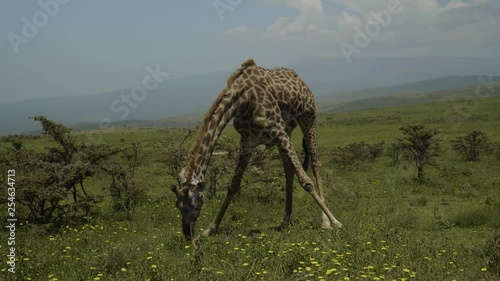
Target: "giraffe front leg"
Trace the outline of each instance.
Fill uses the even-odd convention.
[[[239,190],[241,186],[241,181],[245,171],[249,163],[252,154],[255,147],[245,142],[241,141],[239,157],[237,166],[225,199],[217,215],[214,220],[202,233],[202,235],[207,236],[213,234],[217,231],[226,211],[230,204],[232,200]]]
[[[241,180],[241,176],[238,176],[238,174],[235,174],[233,178],[232,183],[228,191],[224,201],[218,213],[212,223],[209,225],[207,227],[202,233],[202,235],[207,236],[211,235],[217,232],[219,226],[231,202],[235,195],[238,191],[240,187]]]
[[[224,201],[217,215],[211,224],[207,226],[207,227],[202,233],[203,236],[208,236],[213,234],[217,232],[219,226],[231,202],[235,195],[238,191],[240,187],[241,179],[236,173],[233,178],[232,183],[228,191]]]

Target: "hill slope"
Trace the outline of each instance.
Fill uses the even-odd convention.
[[[354,111],[366,109],[390,107],[405,105],[430,103],[448,101],[470,101],[492,97],[500,96],[500,85],[494,85],[491,92],[484,89],[479,97],[476,94],[476,88],[469,88],[446,90],[436,91],[425,93],[420,93],[392,95],[373,97],[365,98],[347,102],[326,104],[320,107],[320,112],[337,112]]]

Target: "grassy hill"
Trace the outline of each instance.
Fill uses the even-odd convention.
[[[471,88],[451,89],[427,92],[415,92],[391,95],[377,96],[377,93],[373,93],[373,96],[353,100],[345,102],[329,103],[320,103],[318,106],[319,111],[324,112],[333,112],[354,111],[373,108],[378,108],[391,107],[405,105],[431,103],[449,101],[453,101],[460,102],[466,100],[476,100],[476,88],[469,87]],[[480,98],[486,97],[495,97],[500,95],[500,85],[494,85],[492,91],[487,91],[484,87],[479,94]],[[368,92],[363,95],[368,96]]]

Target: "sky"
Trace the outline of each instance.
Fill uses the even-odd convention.
[[[36,1],[1,1],[0,10],[0,103],[54,96],[85,95],[127,88],[140,84],[148,66],[169,73],[169,78],[181,77],[217,71],[232,71],[248,58],[254,58],[257,64],[268,67],[329,58],[352,59],[371,56],[386,57],[450,56],[500,58],[500,1],[496,0],[221,0],[198,1],[190,0],[161,1],[157,0],[107,0],[40,0]]]

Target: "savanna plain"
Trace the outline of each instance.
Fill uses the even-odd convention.
[[[442,118],[457,104],[445,102],[338,113],[322,113],[318,115],[319,142],[327,204],[344,226],[341,230],[322,230],[321,211],[295,180],[292,224],[279,229],[284,212],[285,179],[277,149],[262,149],[246,175],[242,189],[228,209],[218,233],[201,240],[199,264],[195,264],[193,245],[182,237],[179,212],[174,205],[175,197],[169,188],[177,183],[175,173],[185,158],[181,154],[187,151],[195,135],[192,129],[135,128],[122,127],[102,132],[65,131],[50,121],[39,120],[47,133],[41,136],[3,137],[0,144],[2,181],[5,187],[7,170],[16,168],[16,250],[15,273],[10,273],[8,262],[0,266],[0,279],[9,280],[500,280],[500,98],[478,100],[477,106],[466,108],[458,118]],[[233,172],[231,147],[235,147],[239,137],[230,124],[224,131],[208,172],[204,208],[197,224],[197,234],[211,222],[223,200]],[[406,125],[435,129],[432,139],[438,143],[424,168],[425,176],[419,180],[414,157],[399,147],[405,136],[400,128]],[[48,162],[65,153],[62,147],[72,141],[77,143],[71,164],[74,169],[86,169],[78,181],[61,183],[61,179],[71,174],[73,170],[38,184],[32,183],[50,172],[19,158],[25,153]],[[479,158],[468,162],[456,147],[456,139],[478,130],[489,145],[478,148]],[[0,251],[5,261],[10,247],[7,243],[10,232],[4,228],[0,233]],[[7,224],[7,188],[2,188],[2,221]],[[302,151],[300,130],[296,130],[292,138],[297,152]],[[96,159],[85,147],[101,148],[103,160]],[[87,161],[94,161],[96,169],[86,166]]]

